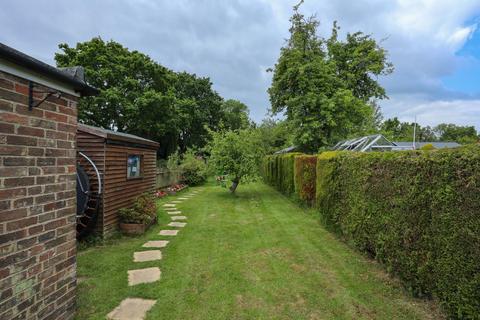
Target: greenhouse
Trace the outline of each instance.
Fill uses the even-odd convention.
[[[400,146],[390,141],[381,134],[375,134],[342,141],[338,142],[333,148],[333,150],[344,150],[364,152],[377,151],[407,150],[413,149],[413,145],[409,146]]]

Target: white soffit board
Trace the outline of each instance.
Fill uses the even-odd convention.
[[[74,96],[80,97],[80,93],[74,91],[72,87],[64,84],[60,81],[49,78],[37,72],[33,71],[0,58],[0,71],[2,71],[24,79],[32,81],[38,84],[46,86]]]

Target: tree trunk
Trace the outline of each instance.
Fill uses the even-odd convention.
[[[231,187],[230,188],[230,192],[233,193],[234,193],[240,181],[240,178],[239,177],[235,177],[232,181],[233,182]]]

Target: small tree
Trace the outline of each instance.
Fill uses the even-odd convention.
[[[259,168],[261,160],[264,154],[260,137],[257,131],[248,129],[231,131],[221,132],[212,132],[212,140],[210,144],[210,163],[217,172],[223,174],[229,174],[232,178],[232,185],[229,190],[234,193],[240,181],[249,181],[256,180],[259,176]]]

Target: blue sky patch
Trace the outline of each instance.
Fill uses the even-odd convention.
[[[455,73],[450,76],[443,78],[442,81],[447,88],[454,91],[457,91],[471,95],[480,95],[480,27],[477,27],[477,29],[472,36],[456,54],[461,60],[458,68]]]

